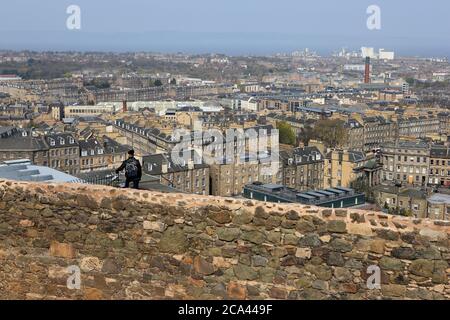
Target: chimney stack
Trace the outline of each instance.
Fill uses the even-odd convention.
[[[127,112],[127,102],[125,99],[123,102],[123,109],[122,110],[124,113]]]

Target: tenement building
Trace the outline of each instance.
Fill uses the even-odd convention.
[[[364,167],[367,161],[366,155],[362,151],[344,150],[329,150],[325,156],[324,169],[324,188],[345,187],[350,188],[351,183],[363,175],[360,169]]]
[[[236,161],[224,161],[221,163],[215,163],[210,166],[211,182],[211,194],[218,196],[241,196],[245,186],[254,182],[260,182],[266,184],[274,183],[275,184],[282,184],[283,180],[283,175],[282,162],[271,162],[271,156],[266,156],[268,157],[257,159],[250,159],[245,157],[236,159]]]
[[[49,148],[44,138],[40,137],[35,137],[28,132],[14,127],[7,130],[2,130],[2,134],[0,136],[0,162],[4,161],[20,159],[28,159],[37,165],[45,166],[49,166],[49,157],[48,152]]]
[[[75,139],[73,135],[69,133],[61,133],[44,136],[49,149],[49,166],[53,168],[57,168],[60,170],[70,174],[75,174],[79,173],[80,168],[79,163],[80,158],[79,147],[79,143]]]
[[[204,195],[210,195],[209,167],[205,163],[195,164],[193,160],[187,161],[183,163],[178,163],[171,158],[170,154],[164,153],[145,156],[143,158],[143,172],[149,175],[154,176],[159,178],[161,184],[172,188],[180,192]]]
[[[435,117],[428,117],[423,116],[419,117],[413,117],[405,119],[399,119],[397,123],[398,129],[398,137],[404,137],[423,138],[429,135],[438,134],[440,131],[441,126],[441,122],[439,118]]]
[[[96,138],[92,137],[86,140],[79,140],[80,150],[80,172],[87,172],[105,170],[113,170],[119,167],[127,157],[127,152],[131,148],[120,144],[113,140],[104,136],[101,138]]]
[[[430,161],[429,180],[429,184],[435,186],[443,186],[450,187],[450,148],[442,146],[432,146],[430,152]]]
[[[428,181],[430,158],[429,147],[427,143],[419,141],[401,141],[401,140],[394,143],[389,143],[383,144],[381,148],[383,169],[382,170],[382,181],[389,183],[400,183],[404,185],[419,186],[426,186]]]
[[[322,189],[324,184],[324,157],[316,147],[295,148],[292,152],[283,151],[285,152],[279,152],[283,162],[283,176],[284,185],[291,188],[302,191]]]
[[[378,148],[382,143],[387,142],[394,140],[395,136],[395,123],[391,122],[380,116],[376,117],[368,117],[363,119],[364,123],[364,134],[362,138],[364,142],[364,151],[368,151],[374,148]]]

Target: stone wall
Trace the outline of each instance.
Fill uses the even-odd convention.
[[[253,201],[174,194],[165,194],[82,185],[48,185],[0,181],[0,298],[7,299],[23,298],[32,299],[121,299],[377,299],[381,298],[408,299],[450,299],[450,253],[449,244],[450,223],[446,222],[411,219],[355,210],[329,209],[265,203]],[[377,264],[381,269],[381,289],[367,289],[367,267]],[[81,288],[72,290],[67,287],[68,267],[74,265],[81,269]]]

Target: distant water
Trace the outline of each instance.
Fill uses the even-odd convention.
[[[363,46],[371,46],[395,51],[399,55],[405,56],[450,57],[450,41],[441,41],[432,37],[424,38],[389,37],[378,35],[371,35],[351,36],[330,34],[326,35],[310,35],[279,33],[237,33],[159,32],[135,33],[95,33],[82,31],[39,32],[12,32],[0,31],[0,50],[31,50],[44,51],[48,50],[61,51],[71,50],[80,51],[100,51],[131,52],[136,51],[200,53],[222,53],[230,55],[264,55],[282,52],[290,52],[307,47],[323,55],[327,55],[343,47],[356,50]]]

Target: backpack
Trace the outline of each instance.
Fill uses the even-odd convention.
[[[129,178],[133,179],[134,178],[138,178],[138,165],[137,160],[133,158],[133,159],[128,160],[126,163],[125,169],[126,177]]]

